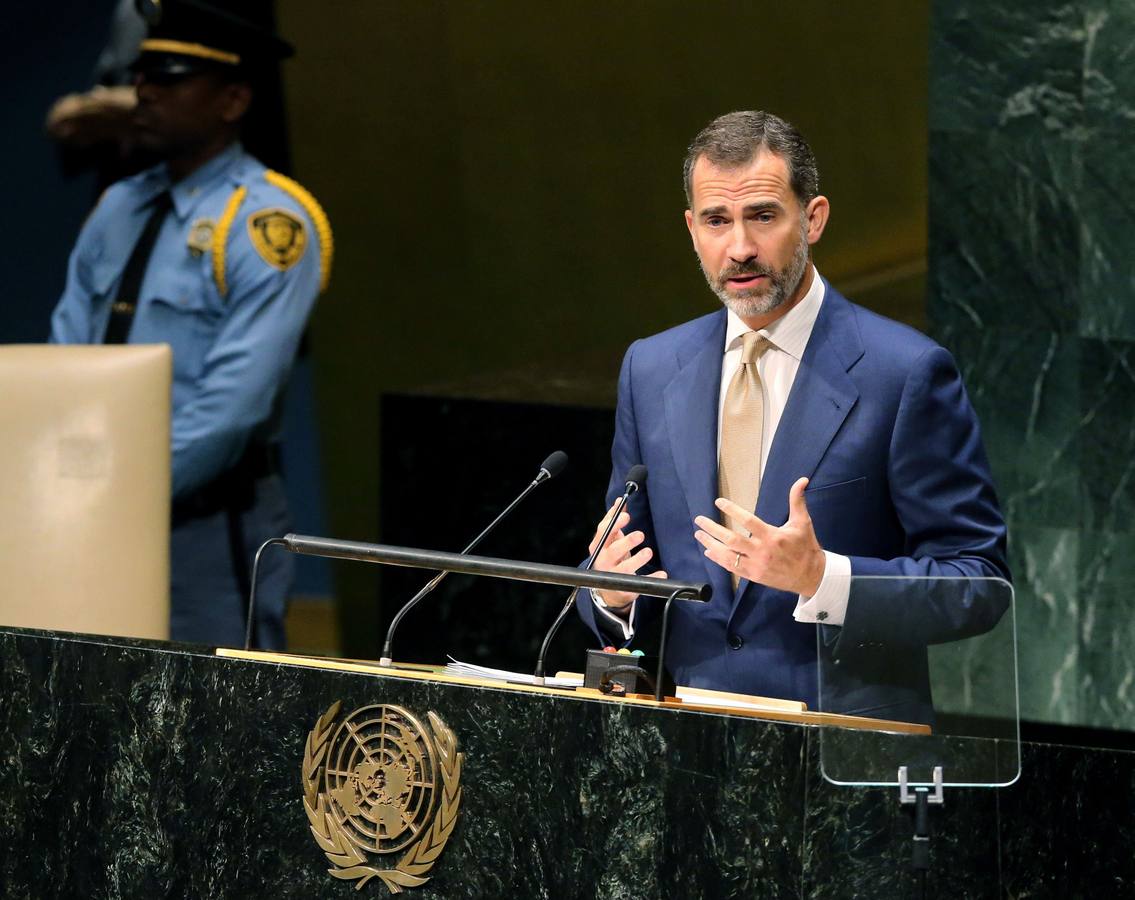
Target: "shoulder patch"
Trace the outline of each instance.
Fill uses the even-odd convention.
[[[288,270],[302,258],[306,249],[307,237],[302,220],[289,210],[277,207],[261,209],[250,214],[247,220],[248,233],[253,246],[261,257],[270,265],[282,271]]]
[[[308,215],[315,229],[319,244],[321,270],[320,275],[320,292],[325,290],[330,278],[333,255],[333,238],[329,220],[315,197],[298,183],[284,175],[271,170],[266,170],[264,176],[266,181],[292,197]]]

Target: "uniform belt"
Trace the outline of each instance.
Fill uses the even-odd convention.
[[[261,478],[280,472],[280,448],[278,444],[256,443],[248,447],[237,464],[205,485],[186,496],[175,500],[172,505],[172,519],[174,526],[189,519],[205,517],[227,510],[243,511],[251,507],[255,493],[255,482]]]

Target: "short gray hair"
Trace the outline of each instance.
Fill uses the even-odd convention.
[[[767,151],[784,158],[788,165],[792,189],[803,207],[819,194],[819,179],[815,158],[806,140],[792,124],[768,112],[753,110],[732,112],[716,118],[698,134],[690,145],[683,166],[684,185],[687,202],[692,208],[692,173],[697,160],[703,156],[714,165],[730,168],[743,166],[755,158],[760,151]]]

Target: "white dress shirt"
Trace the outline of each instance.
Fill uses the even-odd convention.
[[[760,472],[762,476],[775,435],[802,358],[823,301],[824,285],[817,270],[813,267],[811,286],[801,301],[759,333],[770,341],[771,345],[757,360],[764,401]],[[825,550],[826,566],[820,585],[812,598],[800,596],[793,614],[795,620],[806,623],[822,621],[830,625],[842,625],[845,617],[850,583],[851,563],[849,558]],[[740,364],[744,333],[752,330],[731,309],[728,313],[719,397],[717,445],[720,452],[722,411],[729,385]],[[612,622],[619,626],[627,640],[634,636],[630,621],[633,617],[634,603],[626,610],[627,620],[612,613],[593,592],[597,609]],[[691,541],[694,526],[691,521]]]

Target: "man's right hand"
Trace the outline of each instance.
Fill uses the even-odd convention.
[[[620,515],[605,544],[596,557],[593,570],[623,574],[635,574],[653,558],[653,550],[649,547],[640,547],[645,537],[644,532],[636,531],[625,534],[623,530],[630,522],[630,515],[625,510]],[[630,592],[592,590],[592,595],[601,600],[613,614],[625,616],[638,595]],[[616,501],[599,523],[589,547],[589,553],[594,553],[601,537],[618,505]],[[650,577],[666,578],[667,574],[661,570],[651,573]]]

